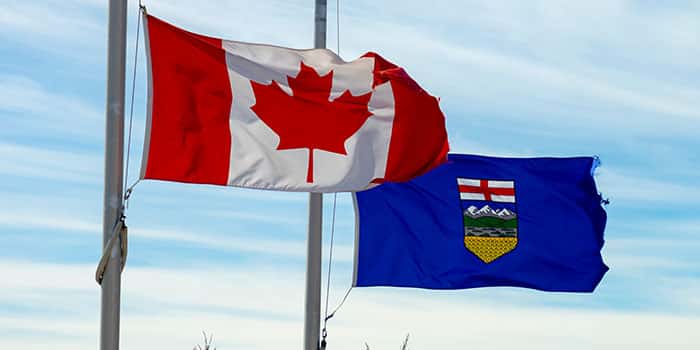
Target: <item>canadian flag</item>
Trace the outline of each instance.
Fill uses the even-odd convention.
[[[327,49],[300,50],[217,39],[185,31],[150,15],[145,15],[149,65],[149,84],[148,115],[141,178],[292,191],[325,192],[357,191],[385,181],[406,181],[424,173],[446,160],[448,145],[443,115],[436,99],[424,91],[400,68],[374,53],[368,53],[348,63]]]

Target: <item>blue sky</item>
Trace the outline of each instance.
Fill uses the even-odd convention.
[[[348,61],[371,49],[402,66],[431,93],[441,97],[453,152],[516,156],[599,155],[603,163],[597,176],[599,187],[611,200],[604,258],[611,269],[593,295],[579,295],[501,288],[441,292],[390,288],[356,289],[329,326],[330,345],[338,349],[360,349],[365,341],[375,349],[398,347],[405,333],[411,333],[411,348],[568,349],[697,349],[700,344],[700,217],[697,209],[700,204],[700,59],[700,6],[697,2],[607,1],[563,2],[548,0],[525,2],[511,1],[411,2],[390,0],[341,2],[340,54]],[[93,350],[98,344],[99,290],[92,277],[100,255],[106,50],[106,0],[0,1],[0,10],[0,286],[0,348]],[[200,330],[213,332],[219,349],[275,349],[301,346],[307,196],[301,194],[152,182],[138,184],[129,206],[130,255],[123,279],[122,345],[127,349],[189,348],[200,340]],[[190,30],[231,39],[306,48],[312,43],[312,1],[221,1],[148,0],[150,12]],[[331,305],[335,305],[351,282],[353,215],[349,194],[339,194],[335,258],[331,288]],[[138,174],[145,114],[145,60],[139,57],[130,181]],[[329,4],[328,47],[337,48],[335,2]],[[136,7],[133,0],[129,12],[129,73],[133,57]],[[332,196],[326,196],[324,226],[329,229]]]

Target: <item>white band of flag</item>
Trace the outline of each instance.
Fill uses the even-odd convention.
[[[461,200],[478,200],[511,203],[515,203],[515,196],[514,181],[508,180],[494,180],[480,179],[458,178],[457,179]]]
[[[485,198],[484,194],[478,193],[471,193],[463,192],[465,193],[460,193],[460,199],[465,200],[485,200]]]

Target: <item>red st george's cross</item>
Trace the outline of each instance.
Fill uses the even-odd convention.
[[[465,200],[481,200],[499,202],[515,203],[515,196],[514,181],[510,180],[496,180],[480,179],[459,178],[457,179],[460,195],[460,199]]]

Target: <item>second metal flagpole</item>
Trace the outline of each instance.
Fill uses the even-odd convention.
[[[322,193],[309,193],[309,214],[307,250],[306,286],[305,305],[304,344],[304,350],[318,350],[319,343],[320,325],[321,289],[321,268],[322,246]]]
[[[309,211],[307,253],[306,287],[305,304],[304,343],[304,350],[319,350],[320,323],[321,293],[321,269],[322,247],[322,225],[323,195],[320,193],[309,193]],[[326,0],[315,0],[315,13],[314,48],[326,48],[326,21],[327,7]],[[313,153],[308,155],[312,157]]]

